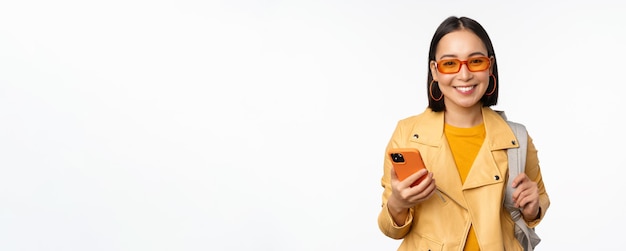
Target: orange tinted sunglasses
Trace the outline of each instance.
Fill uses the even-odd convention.
[[[478,57],[474,57],[468,58],[465,62],[458,59],[446,59],[440,60],[436,62],[436,66],[437,70],[441,73],[448,74],[458,73],[460,70],[463,64],[467,65],[468,70],[472,72],[476,72],[485,70],[490,67],[490,58],[483,56]]]

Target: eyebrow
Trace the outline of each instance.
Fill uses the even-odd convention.
[[[445,54],[443,55],[438,59],[450,58],[448,57],[457,58],[458,58],[458,56],[453,54]],[[480,52],[474,52],[468,55],[470,56],[467,57],[471,57],[479,55],[480,56],[487,56],[484,53]]]

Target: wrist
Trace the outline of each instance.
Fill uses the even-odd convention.
[[[394,199],[394,197],[390,197],[390,198],[387,203],[388,210],[393,214],[398,214],[403,212],[407,210],[408,209],[403,208],[399,205],[398,204],[397,200]]]
[[[535,220],[540,219],[541,215],[541,207],[538,207],[538,211],[534,219]]]
[[[393,221],[396,227],[401,227],[405,225],[409,217],[409,215],[410,209],[406,208],[401,207],[403,206],[398,205],[398,201],[397,201],[392,198],[390,198],[387,203],[387,210]]]

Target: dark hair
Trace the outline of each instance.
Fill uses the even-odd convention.
[[[431,97],[431,93],[436,97],[442,95],[441,91],[437,82],[433,83],[432,90],[431,89],[430,84],[433,80],[430,66],[430,62],[436,59],[435,54],[438,44],[442,37],[451,32],[466,29],[473,32],[475,34],[481,39],[487,49],[488,57],[493,57],[492,73],[497,81],[498,77],[497,62],[492,43],[486,31],[479,23],[472,19],[465,17],[450,16],[442,22],[435,32],[431,41],[428,59],[428,68],[427,93],[429,104],[429,108],[436,112],[445,110],[444,99],[437,101]],[[496,105],[498,97],[498,89],[495,85],[494,78],[490,77],[487,92],[491,92],[492,88],[496,88],[492,95],[483,95],[480,102],[486,107]]]

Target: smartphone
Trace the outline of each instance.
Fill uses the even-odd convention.
[[[400,181],[404,180],[409,176],[422,169],[425,169],[425,165],[422,158],[420,153],[417,149],[411,148],[394,148],[389,150],[388,155],[392,162],[396,174]],[[426,174],[414,182],[411,186],[412,187],[420,183],[424,179],[426,178]]]

